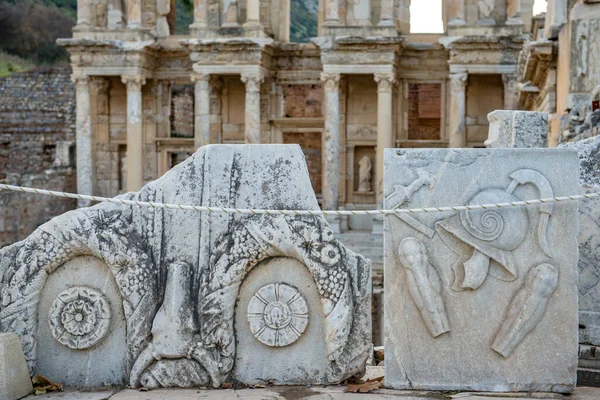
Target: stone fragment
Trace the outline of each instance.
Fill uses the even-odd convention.
[[[496,392],[529,391],[571,392],[575,387],[578,349],[577,286],[577,202],[495,209],[486,208],[457,212],[437,212],[385,217],[385,305],[386,331],[385,346],[386,386],[399,389],[492,391]],[[549,149],[447,149],[421,150],[387,149],[385,155],[385,209],[487,204],[569,195],[578,192],[578,160],[576,151]]]
[[[50,371],[66,385],[86,387],[129,383],[136,388],[219,386],[231,378],[243,383],[317,384],[335,383],[363,373],[371,349],[370,262],[342,246],[323,217],[204,212],[135,207],[105,203],[68,212],[44,224],[22,242],[0,249],[0,330],[15,332],[21,339],[31,372]],[[148,202],[256,209],[318,209],[301,148],[296,145],[207,145],[159,179],[120,198]],[[51,364],[52,354],[61,362]]]
[[[497,110],[488,114],[488,120],[490,124],[488,138],[485,142],[486,147],[491,148],[547,148],[548,126],[548,114],[543,112]]]
[[[31,393],[33,389],[26,363],[22,347],[18,337],[12,333],[0,333],[0,400],[17,400]]]
[[[580,343],[595,345],[600,345],[600,216],[600,199],[595,198],[579,201],[579,258],[578,262],[579,278],[579,311]],[[596,137],[559,145],[560,149],[573,149],[578,151],[580,162],[580,190],[582,194],[600,192],[600,137]]]

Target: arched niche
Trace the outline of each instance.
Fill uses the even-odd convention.
[[[105,263],[98,258],[86,256],[72,258],[48,277],[42,290],[38,307],[38,345],[36,374],[41,374],[66,386],[85,387],[117,385],[127,384],[126,345],[126,326],[121,299],[114,277]]]
[[[237,349],[233,378],[248,385],[270,382],[276,383],[294,382],[301,384],[317,384],[326,382],[326,373],[328,366],[324,324],[325,317],[323,312],[319,293],[313,278],[304,264],[294,259],[283,257],[267,259],[254,268],[245,278],[240,288],[235,313],[235,325]]]

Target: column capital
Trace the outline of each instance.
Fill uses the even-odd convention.
[[[127,90],[140,91],[141,91],[141,87],[146,83],[146,79],[143,75],[139,74],[135,74],[137,75],[125,75],[121,76],[121,79],[123,83],[127,85]]]
[[[71,77],[72,82],[77,85],[85,85],[87,86],[90,82],[91,80],[90,76],[82,74],[72,74]]]
[[[465,72],[461,72],[457,73],[451,73],[449,76],[451,85],[451,89],[455,91],[464,91],[467,82],[468,76],[469,75]]]
[[[397,82],[393,73],[375,73],[374,78],[378,86],[378,92],[391,92],[393,85]]]
[[[338,90],[339,86],[340,78],[341,78],[340,74],[334,73],[321,73],[320,79],[323,83],[324,81],[324,86],[325,90]]]
[[[205,81],[207,82],[210,80],[211,76],[209,73],[192,73],[190,77],[193,82],[201,81]]]
[[[264,75],[261,73],[241,73],[241,81],[246,84],[246,92],[251,92],[255,91],[256,92],[260,91],[260,86],[264,81]]]
[[[106,94],[109,88],[109,80],[104,77],[92,77],[91,81],[92,81],[95,93],[98,94]]]

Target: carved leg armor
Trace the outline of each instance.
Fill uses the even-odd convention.
[[[406,273],[407,286],[412,298],[420,312],[423,319],[433,338],[450,331],[450,326],[441,294],[441,280],[436,270],[429,262],[426,249],[423,243],[417,239],[412,237],[408,237],[403,240],[399,246],[398,255]]]

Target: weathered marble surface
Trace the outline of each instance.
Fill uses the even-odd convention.
[[[33,391],[32,385],[27,368],[22,348],[18,338],[15,334],[9,333],[0,333],[0,400],[16,400],[28,395]]]
[[[386,385],[395,388],[498,391],[541,391],[570,392],[575,387],[578,343],[577,292],[577,202],[518,208],[477,210],[458,213],[433,213],[385,217],[385,297],[386,339],[385,347]],[[577,152],[568,150],[482,149],[451,150],[447,149],[419,150],[387,149],[385,155],[385,208],[482,204],[567,195],[579,191]]]
[[[490,122],[488,139],[484,142],[487,148],[546,148],[548,140],[548,114],[543,112],[497,110],[488,114],[488,121]]]
[[[235,373],[239,381],[273,380],[287,384],[300,382],[325,383],[338,382],[363,371],[370,351],[370,268],[368,260],[346,249],[336,239],[323,217],[313,217],[224,214],[131,207],[106,203],[66,213],[41,226],[25,240],[0,250],[0,330],[17,333],[23,345],[30,371],[37,373],[49,356],[75,364],[87,361],[80,372],[64,375],[63,384],[93,386],[118,383],[149,387],[188,386],[218,386],[231,377],[239,360],[237,345],[245,346],[245,341],[254,340],[250,360],[243,365],[251,371],[270,359],[270,371],[258,375]],[[247,208],[294,209],[318,209],[302,151],[298,145],[208,145],[157,180],[121,198],[159,202]],[[288,286],[293,296],[264,299],[259,290],[246,292],[235,306],[247,274],[257,286]],[[305,358],[317,367],[307,373],[298,350],[306,341],[319,339],[322,351]],[[262,316],[243,300],[251,293],[266,301]],[[259,332],[250,337],[250,330],[267,328],[283,337],[274,347],[267,344],[273,341]],[[296,308],[294,293],[305,300],[308,309]],[[233,317],[245,315],[246,331],[239,330],[242,320]],[[308,322],[303,332],[298,318],[307,318]],[[288,359],[284,374],[278,360]],[[276,270],[267,267],[277,259]],[[253,318],[260,320],[252,325],[247,321]],[[290,360],[299,359],[297,369]],[[287,274],[282,274],[279,269],[296,272]]]
[[[578,263],[579,277],[579,295],[580,343],[596,345],[600,345],[600,212],[600,199],[590,199],[579,202],[579,259]],[[559,148],[574,149],[579,152],[580,166],[580,189],[582,193],[600,192],[600,137],[596,136],[576,142],[559,145]]]

